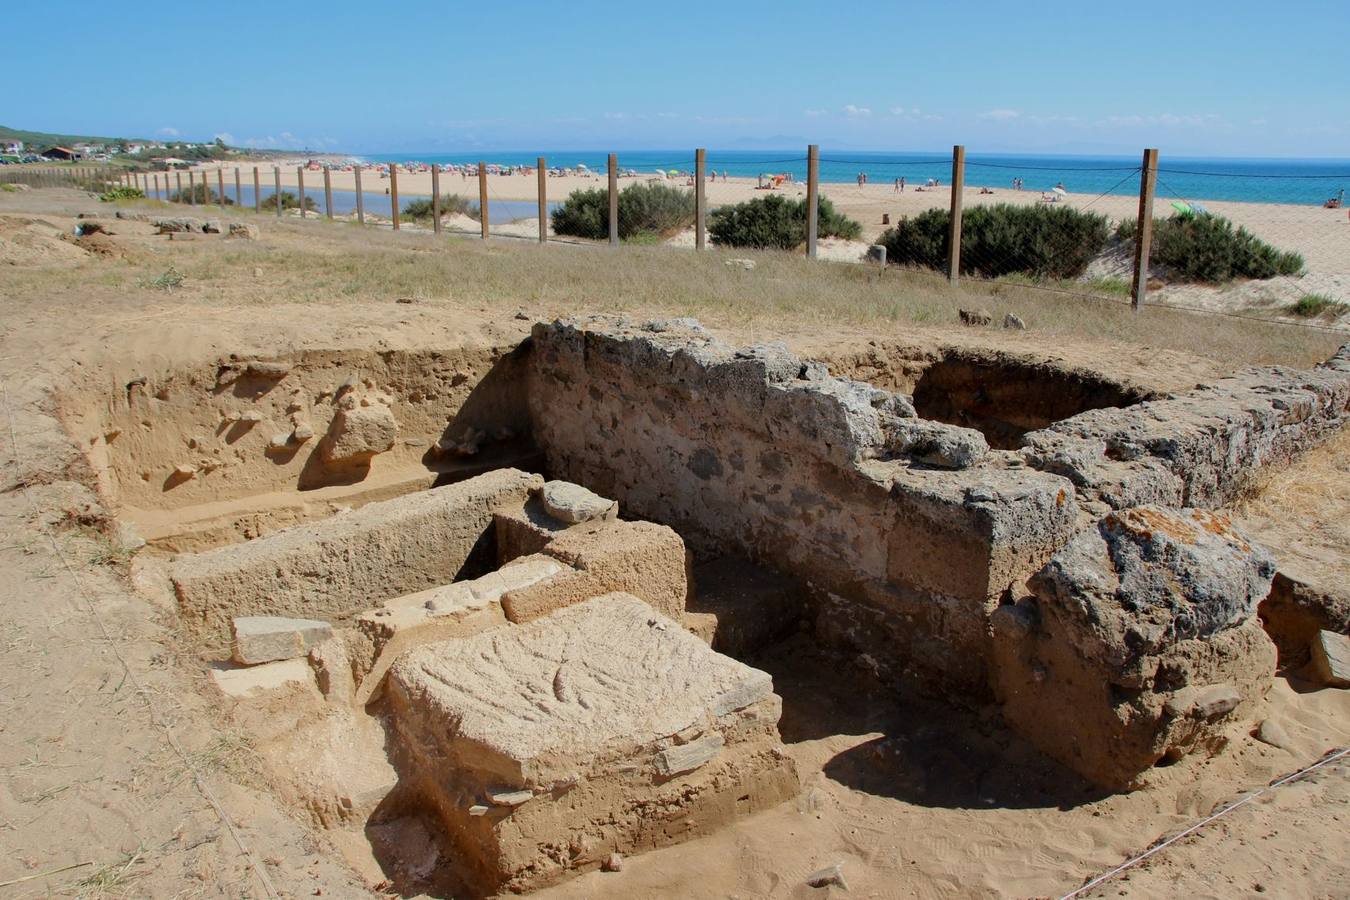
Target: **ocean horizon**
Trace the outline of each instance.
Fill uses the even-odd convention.
[[[1350,159],[1162,157],[1159,163],[1157,200],[1216,200],[1319,205],[1350,187]],[[1085,156],[1042,154],[966,154],[966,186],[1010,190],[1013,178],[1021,178],[1023,191],[1047,191],[1060,184],[1075,194],[1137,195],[1139,188],[1139,156]],[[871,183],[891,184],[903,176],[907,189],[934,179],[948,185],[951,173],[950,153],[837,151],[821,150],[820,181],[832,184],[855,184],[860,173]],[[608,151],[538,151],[487,151],[471,153],[382,153],[354,154],[350,157],[376,163],[407,163],[473,165],[480,161],[501,166],[533,166],[540,155],[552,167],[606,169]],[[806,179],[805,150],[709,151],[707,155],[707,168],[736,178],[787,173],[796,181]],[[692,150],[617,151],[619,167],[646,173],[658,170],[691,172],[695,164]]]

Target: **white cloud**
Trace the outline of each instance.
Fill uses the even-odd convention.
[[[807,117],[819,117],[826,114],[828,110],[820,109],[808,109],[803,112]]]
[[[1163,113],[1156,115],[1113,115],[1100,120],[1097,124],[1112,127],[1161,126],[1170,127],[1205,127],[1226,124],[1220,115],[1213,113],[1179,115],[1171,113]]]
[[[615,113],[605,113],[604,116],[605,119],[616,120],[620,120],[626,118],[626,114],[621,112]]]
[[[157,136],[174,137],[180,136],[178,130],[172,127],[166,126],[157,130]]]
[[[988,120],[1001,121],[1006,121],[1018,118],[1021,114],[1018,110],[1008,109],[994,109],[979,114],[979,118]]]
[[[336,146],[338,142],[330,137],[300,137],[288,131],[284,131],[277,135],[268,135],[260,137],[249,137],[238,142],[237,146],[264,149],[298,150],[307,149],[319,149]],[[222,139],[229,143],[234,143],[226,136],[222,135]]]
[[[860,107],[853,104],[848,104],[843,109],[844,114],[851,118],[861,118],[870,117],[872,113],[872,109],[865,107]]]

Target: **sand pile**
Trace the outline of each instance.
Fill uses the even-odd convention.
[[[42,220],[22,217],[0,216],[0,264],[18,266],[39,266],[84,260],[88,254],[81,246],[67,241],[68,235],[60,228]]]

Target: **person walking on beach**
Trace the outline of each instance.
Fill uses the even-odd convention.
[[[906,185],[906,178],[902,175],[899,180],[899,191],[904,192]]]
[[[865,175],[860,172],[856,177],[857,185],[861,188],[865,181]]]

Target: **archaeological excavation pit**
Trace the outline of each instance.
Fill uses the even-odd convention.
[[[1275,669],[1275,652],[1256,615],[1279,564],[1231,524],[1224,512],[1264,468],[1285,463],[1343,426],[1350,389],[1350,351],[1310,371],[1248,370],[1185,394],[1162,396],[1105,375],[1002,355],[869,349],[809,362],[776,345],[730,347],[690,320],[639,323],[599,318],[538,324],[523,345],[436,351],[307,351],[284,357],[228,357],[180,371],[147,372],[98,392],[63,398],[63,420],[85,450],[126,542],[147,545],[135,558],[135,581],[174,610],[241,726],[252,732],[286,799],[334,834],[353,834],[395,885],[446,894],[527,891],[716,829],[793,797],[799,776],[779,736],[783,698],[755,660],[783,641],[807,639],[840,659],[839,692],[855,679],[934,697],[954,708],[997,707],[1009,732],[1103,790],[1134,790],[1157,764],[1220,751],[1231,728],[1256,716]],[[430,864],[407,856],[408,828],[430,836]]]

